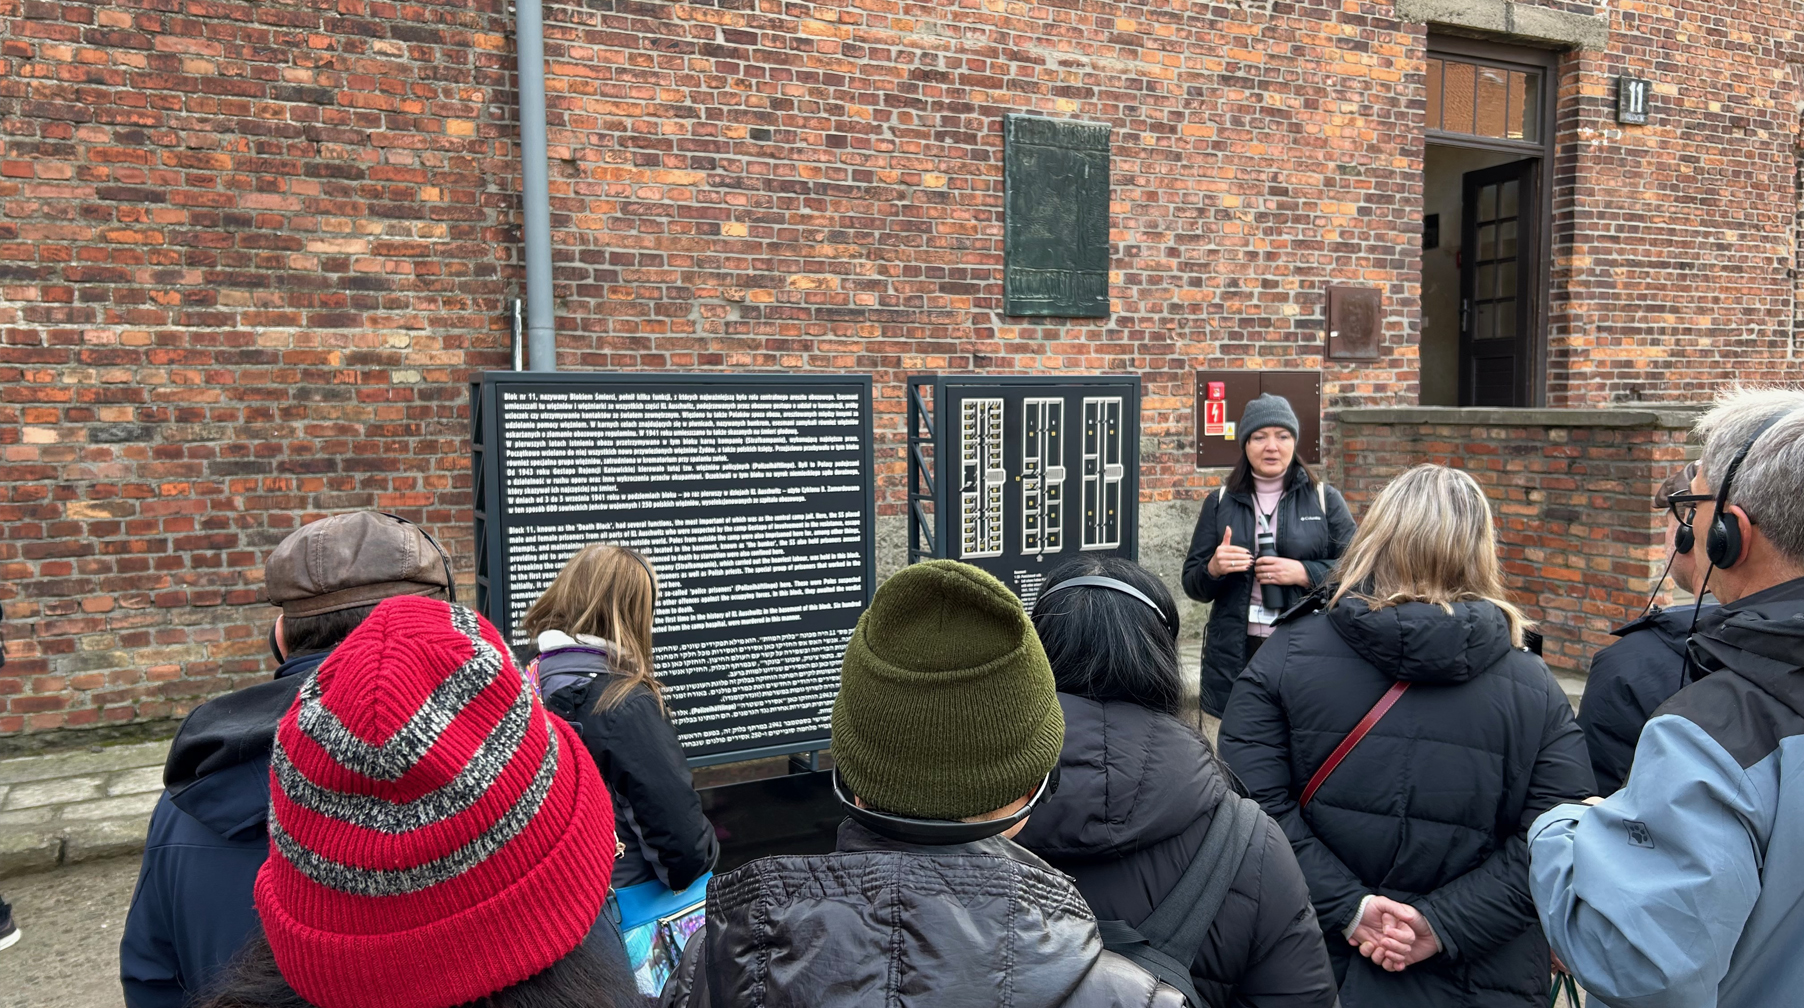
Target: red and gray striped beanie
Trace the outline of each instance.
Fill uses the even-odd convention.
[[[270,856],[258,874],[254,900],[278,966],[294,990],[319,1008],[448,1008],[495,992],[541,972],[583,941],[603,908],[616,849],[611,802],[594,764],[567,723],[547,715],[490,624],[466,608],[415,595],[388,598],[310,675],[279,725],[271,759]]]

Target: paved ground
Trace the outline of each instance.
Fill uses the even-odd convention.
[[[0,887],[6,876],[86,861],[136,853],[142,849],[150,812],[162,789],[162,768],[169,745],[168,740],[133,744],[108,745],[51,754],[0,760]]]
[[[138,857],[123,857],[77,864],[52,871],[0,880],[0,892],[13,905],[22,940],[0,954],[0,1008],[118,1008],[123,1004],[118,979],[118,944],[138,869]]]

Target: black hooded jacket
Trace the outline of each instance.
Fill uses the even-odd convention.
[[[1252,572],[1231,573],[1215,579],[1208,568],[1226,529],[1232,528],[1232,543],[1256,551],[1256,510],[1252,495],[1222,490],[1210,494],[1204,501],[1182,571],[1182,584],[1187,595],[1194,600],[1212,603],[1201,675],[1202,707],[1211,714],[1220,717],[1235,680],[1247,663],[1247,615],[1254,585]],[[1333,486],[1315,484],[1301,465],[1293,465],[1275,515],[1277,555],[1302,562],[1314,587],[1322,585],[1353,538],[1356,526],[1341,494]],[[1281,586],[1283,611],[1295,605],[1310,592],[1309,587]]]
[[[1256,799],[1284,827],[1307,880],[1347,1008],[1497,1008],[1546,1004],[1550,956],[1529,890],[1526,829],[1543,810],[1594,793],[1589,760],[1569,703],[1540,659],[1511,645],[1505,614],[1489,601],[1455,603],[1452,610],[1415,602],[1377,610],[1350,596],[1334,608],[1283,623],[1236,684],[1221,729],[1221,755]],[[1356,954],[1341,935],[1365,895],[1375,893],[1415,905],[1428,919],[1444,951],[1399,973],[1387,973]],[[1397,679],[1412,685],[1322,785],[1305,811],[1297,800],[1312,774]]]
[[[1000,836],[971,843],[931,847],[889,840],[849,820],[841,824],[836,854],[764,857],[710,881],[705,928],[688,942],[682,962],[661,995],[664,1008],[996,1008],[1180,1008],[1184,997],[1128,960],[1102,948],[1092,914],[1071,882],[1020,846]]]
[[[1686,644],[1693,621],[1693,606],[1664,610],[1655,607],[1649,614],[1612,631],[1620,640],[1600,650],[1593,658],[1577,720],[1584,732],[1599,794],[1607,796],[1620,789],[1627,777],[1641,729],[1659,706],[1680,690],[1684,683]],[[1707,616],[1715,606],[1706,602],[1701,613]]]
[[[1105,703],[1060,693],[1065,722],[1059,789],[1036,809],[1016,841],[1071,877],[1097,916],[1140,925],[1177,882],[1200,847],[1221,800],[1232,793],[1224,774],[1197,731],[1172,717],[1126,702]],[[1190,970],[1199,993],[1212,1004],[1270,1008],[1327,1008],[1336,1002],[1336,985],[1302,873],[1280,829],[1265,816]]]
[[[258,924],[252,897],[253,884],[268,852],[269,761],[277,724],[292,704],[306,675],[323,662],[329,652],[317,652],[288,659],[280,666],[273,681],[259,683],[205,703],[186,717],[167,757],[164,774],[166,788],[153,811],[139,877],[121,941],[120,972],[127,1008],[175,1008],[188,1002],[235,953]]]
[[[624,849],[615,864],[611,884],[617,889],[656,880],[675,891],[685,890],[714,865],[719,853],[717,835],[703,811],[674,728],[650,690],[640,685],[613,707],[597,711],[597,703],[613,677],[605,649],[579,646],[543,653],[531,667],[538,677],[547,709],[575,725],[609,789],[616,818],[616,836]]]

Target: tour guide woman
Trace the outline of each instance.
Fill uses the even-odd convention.
[[[1183,585],[1190,598],[1213,603],[1203,661],[1201,693],[1203,709],[1219,718],[1235,680],[1270,633],[1276,616],[1321,584],[1354,535],[1355,525],[1340,492],[1318,479],[1294,454],[1300,426],[1289,402],[1268,393],[1249,402],[1237,429],[1243,453],[1222,487],[1205,500],[1183,570]]]

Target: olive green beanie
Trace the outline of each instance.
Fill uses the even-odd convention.
[[[1021,604],[1001,582],[978,568],[946,559],[906,567],[883,583],[857,625],[843,660],[840,687],[832,717],[832,750],[842,778],[853,793],[874,809],[920,818],[955,821],[997,810],[1030,793],[1056,765],[1065,729],[1049,662]]]

